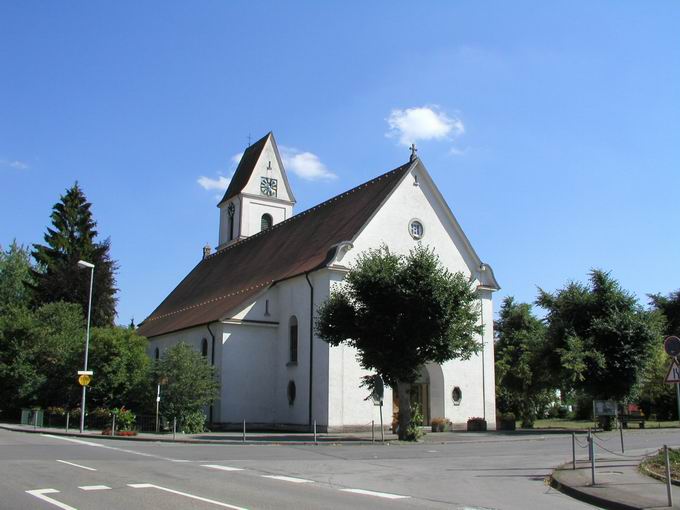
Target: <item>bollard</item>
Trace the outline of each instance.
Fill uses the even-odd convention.
[[[35,411],[34,409],[34,429],[38,428],[37,427],[38,415],[38,411]]]
[[[246,442],[246,422],[247,421],[243,420],[243,427],[242,438],[242,442]]]
[[[315,445],[318,444],[317,441],[317,425],[316,420],[314,420],[313,425],[314,443]]]
[[[66,424],[65,431],[68,433],[69,428],[70,412],[67,412],[66,419]]]
[[[374,444],[375,440],[375,435],[374,424],[374,420],[372,420],[371,425],[371,433],[372,441]]]
[[[572,432],[572,469],[575,470],[576,468],[575,449],[575,434],[576,433]]]
[[[673,501],[672,492],[670,464],[669,459],[669,450],[667,445],[664,445],[665,466],[666,472],[666,481],[668,501],[668,506],[671,507],[673,506]]]
[[[115,413],[112,417],[112,425],[111,436],[115,436],[116,422],[116,416]]]
[[[589,452],[591,459],[591,478],[592,484],[594,487],[595,483],[595,463],[594,442],[592,436],[591,436],[589,440]]]
[[[173,440],[177,439],[176,438],[176,429],[177,421],[175,416],[173,419]]]
[[[624,443],[623,430],[622,426],[620,426],[620,434],[621,452],[624,453],[625,453],[624,447]]]

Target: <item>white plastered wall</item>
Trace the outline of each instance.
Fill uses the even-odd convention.
[[[429,180],[420,166],[416,166],[403,180],[353,242],[354,247],[346,256],[342,263],[351,265],[362,252],[385,244],[394,252],[406,254],[419,242],[435,251],[444,266],[453,272],[461,272],[467,277],[478,278],[479,262],[469,250],[464,239],[448,216],[448,210],[440,203],[435,191],[429,184]],[[477,340],[484,341],[484,351],[466,361],[452,360],[442,365],[444,385],[431,384],[431,412],[434,418],[443,410],[447,418],[460,425],[470,417],[485,415],[489,428],[495,428],[495,395],[492,300],[490,291],[478,292],[484,321],[484,335]],[[342,363],[331,363],[331,381],[344,377],[338,374],[352,372],[355,378],[358,369],[349,367],[351,361],[345,357]],[[420,241],[413,240],[408,227],[415,218],[423,224],[424,234]],[[450,393],[456,385],[464,392],[460,405],[455,406]],[[347,399],[348,395],[337,391],[338,385],[330,385],[337,390],[331,394],[331,401],[338,399]],[[351,403],[345,402],[344,407],[348,408]],[[484,370],[482,370],[482,356],[484,360]]]

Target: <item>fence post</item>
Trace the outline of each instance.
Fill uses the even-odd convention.
[[[67,412],[66,419],[66,423],[65,430],[68,434],[69,426],[70,416],[70,412]]]
[[[243,423],[242,441],[242,442],[246,442],[246,422],[244,418]]]
[[[374,420],[372,420],[371,425],[371,433],[372,441],[374,444],[375,440],[375,435],[374,424]]]
[[[115,413],[112,417],[112,425],[111,436],[115,436],[116,424],[116,416]]]
[[[589,460],[592,460],[592,448],[590,447],[592,438],[592,433],[590,428],[588,429],[588,433],[587,440],[589,445],[588,450]]]
[[[671,474],[669,458],[669,450],[667,445],[664,445],[665,466],[666,474],[666,481],[668,501],[668,506],[671,507],[673,506],[672,488],[671,481]]]
[[[173,419],[173,440],[177,439],[176,438],[176,429],[177,421],[175,416]]]
[[[572,432],[572,469],[575,470],[576,468],[575,448],[575,432]]]
[[[592,435],[589,440],[589,446],[591,461],[591,478],[592,484],[594,487],[595,483],[595,462],[594,443]]]
[[[36,429],[37,428],[38,414],[39,411],[35,410],[34,411],[34,429]]]
[[[317,441],[317,424],[316,420],[314,420],[313,425],[314,439],[314,443],[315,445],[318,444]]]

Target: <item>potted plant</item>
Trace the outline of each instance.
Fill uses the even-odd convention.
[[[485,419],[480,417],[472,417],[467,420],[467,431],[473,432],[482,431],[487,431],[487,423]]]
[[[451,423],[447,418],[441,417],[437,417],[431,420],[431,426],[432,432],[443,432],[449,430]]]

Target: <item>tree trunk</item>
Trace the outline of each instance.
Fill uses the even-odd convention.
[[[400,440],[407,440],[408,430],[411,420],[410,396],[411,384],[403,382],[397,382],[397,388],[399,400],[399,429],[398,436]]]

